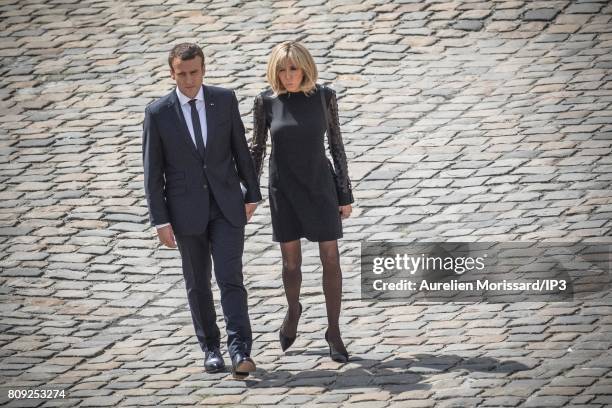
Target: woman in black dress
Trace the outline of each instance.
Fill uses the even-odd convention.
[[[254,132],[251,150],[258,175],[261,175],[269,130],[273,142],[269,165],[269,194],[274,241],[280,242],[283,263],[282,276],[289,309],[278,334],[283,352],[294,342],[302,309],[299,299],[301,284],[301,237],[318,243],[323,269],[323,284],[328,320],[328,328],[325,334],[332,359],[339,362],[348,362],[348,354],[341,337],[339,323],[342,289],[342,280],[337,239],[342,237],[342,219],[350,216],[353,199],[339,123],[336,96],[332,89],[316,85],[317,69],[312,56],[304,46],[297,42],[289,41],[278,45],[273,50],[268,63],[267,78],[271,88],[256,97],[254,107]],[[335,172],[326,156],[324,139],[326,132]]]

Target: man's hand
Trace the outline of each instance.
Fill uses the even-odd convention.
[[[352,210],[352,206],[349,204],[350,205],[339,206],[339,210],[341,218],[341,219],[345,219],[349,217],[351,214]]]
[[[167,247],[172,248],[176,248],[176,242],[171,224],[160,228],[157,228],[157,232],[160,242]]]
[[[249,222],[257,206],[257,203],[246,203],[245,206],[245,210],[246,214],[247,222]]]

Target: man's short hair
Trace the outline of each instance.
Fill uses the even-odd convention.
[[[171,70],[173,69],[172,64],[174,58],[178,58],[181,60],[190,60],[200,56],[202,60],[202,66],[204,66],[204,55],[202,50],[197,44],[193,43],[181,43],[174,46],[170,52],[168,58],[168,62]]]

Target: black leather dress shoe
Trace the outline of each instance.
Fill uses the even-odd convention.
[[[255,371],[256,367],[254,361],[245,353],[241,352],[237,352],[232,358],[232,373],[234,378],[239,379],[243,379],[248,377],[249,373]]]
[[[219,348],[215,347],[209,349],[205,354],[205,361],[204,363],[205,371],[209,373],[215,373],[221,371],[225,368],[225,364]]]

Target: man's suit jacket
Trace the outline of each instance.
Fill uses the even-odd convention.
[[[175,233],[186,235],[203,233],[206,229],[209,213],[209,194],[213,195],[225,217],[234,226],[246,225],[245,203],[261,201],[261,196],[251,156],[246,142],[244,126],[240,116],[237,99],[233,91],[218,87],[204,85],[203,89],[207,130],[207,141],[204,160],[199,154],[192,140],[175,90],[146,107],[143,128],[143,151],[145,191],[152,225],[170,223]],[[241,180],[247,189],[243,199],[240,184]]]

